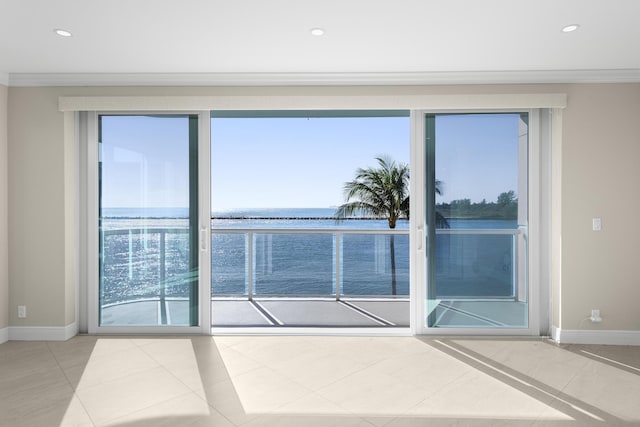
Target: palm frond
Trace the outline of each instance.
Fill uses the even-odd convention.
[[[408,165],[396,162],[388,156],[381,156],[375,157],[379,167],[357,168],[354,180],[344,183],[344,194],[346,202],[337,209],[335,216],[340,219],[357,214],[388,218],[390,228],[395,227],[396,220],[403,216],[408,217],[409,169]]]

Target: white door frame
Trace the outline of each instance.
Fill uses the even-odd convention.
[[[549,306],[550,257],[552,240],[550,236],[551,212],[551,123],[560,124],[561,116],[558,112],[566,106],[567,98],[565,93],[459,94],[433,95],[360,95],[330,96],[306,95],[293,97],[284,95],[218,96],[63,96],[59,98],[59,110],[63,112],[78,112],[75,117],[80,117],[79,134],[80,173],[85,182],[79,182],[79,209],[81,233],[78,258],[81,281],[79,295],[88,305],[80,308],[80,330],[92,333],[110,333],[106,328],[97,328],[97,260],[98,253],[97,222],[97,111],[126,111],[126,114],[175,112],[180,113],[197,111],[199,115],[200,237],[210,236],[209,212],[203,212],[204,206],[209,206],[210,188],[209,170],[210,156],[210,109],[236,109],[265,110],[277,108],[296,109],[368,109],[372,107],[390,109],[407,109],[411,111],[411,189],[424,188],[424,113],[461,112],[488,112],[487,108],[529,111],[533,108],[542,108],[541,112],[555,112],[552,120],[550,114],[541,114],[542,138],[533,135],[539,127],[530,125],[530,183],[536,182],[537,188],[530,188],[530,204],[537,212],[530,211],[530,250],[532,257],[529,268],[530,318],[543,319],[542,331],[548,328]],[[425,213],[424,194],[414,190],[411,206],[410,259],[412,275],[410,288],[411,306],[411,334],[482,334],[482,330],[470,330],[435,328],[428,329],[424,326],[426,293],[425,283],[426,271],[425,247],[426,239],[424,223]],[[169,327],[151,328],[116,328],[113,333],[179,333],[184,332],[210,334],[210,240],[206,239],[200,261],[200,327],[180,327],[173,331]],[[488,331],[491,335],[522,333],[522,330],[493,329]],[[532,289],[539,285],[540,298]],[[532,334],[539,334],[529,326]],[[89,117],[85,127],[82,121]],[[85,161],[88,171],[82,166]],[[545,256],[541,256],[542,251],[547,251]]]
[[[541,196],[541,185],[547,184],[547,178],[541,175],[541,170],[546,169],[541,163],[541,158],[547,159],[546,153],[550,151],[550,141],[547,135],[541,135],[541,109],[516,108],[515,109],[483,110],[412,110],[411,115],[412,136],[411,143],[411,179],[410,188],[412,189],[410,213],[411,219],[411,264],[412,278],[411,297],[412,333],[420,335],[490,335],[503,336],[528,335],[539,336],[541,332],[541,318],[548,315],[548,310],[540,305],[540,296],[549,294],[545,289],[548,284],[548,267],[541,259],[541,242],[548,242],[542,237],[551,231],[547,229],[541,229],[541,224],[549,224],[545,219],[549,216],[550,208],[546,196]],[[528,287],[528,328],[431,328],[426,326],[427,274],[428,268],[426,247],[430,243],[426,221],[426,203],[424,191],[426,187],[426,146],[425,115],[430,114],[508,113],[509,112],[529,112],[528,177],[529,202],[528,211],[528,267],[527,271]],[[543,129],[548,125],[547,121],[542,121]]]
[[[136,111],[116,112],[111,111],[105,112],[90,111],[84,114],[86,118],[86,135],[81,135],[86,150],[84,154],[86,163],[86,223],[86,254],[87,276],[86,280],[87,292],[87,331],[91,334],[194,334],[211,335],[210,246],[210,181],[209,177],[210,155],[210,111],[191,112],[187,111],[135,112]],[[199,263],[198,296],[199,326],[102,326],[98,325],[99,295],[99,275],[98,184],[98,117],[101,114],[141,115],[145,114],[164,115],[198,115],[198,207]]]

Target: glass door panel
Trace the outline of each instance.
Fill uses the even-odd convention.
[[[198,326],[198,157],[197,116],[187,115],[170,116],[114,115],[101,115],[99,122],[99,326]]]
[[[328,110],[292,111],[217,111],[211,112],[211,198],[212,206],[211,269],[212,327],[408,327],[410,314],[409,289],[409,219],[403,207],[408,204],[409,174],[402,172],[410,157],[410,119],[408,111],[373,110],[369,111]],[[372,192],[358,191],[350,195],[344,192],[347,184],[363,189],[360,181],[371,175],[395,177],[395,183],[370,187]],[[345,205],[355,206],[353,210],[339,208]],[[383,169],[380,157],[388,160]],[[388,201],[394,195],[399,203]],[[389,216],[395,219],[390,227]]]
[[[528,115],[524,113],[499,113],[493,114],[447,114],[426,116],[427,156],[427,218],[431,239],[428,256],[427,311],[426,325],[431,328],[528,328],[528,289],[527,282],[528,180]]]

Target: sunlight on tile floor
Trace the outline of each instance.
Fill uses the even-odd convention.
[[[227,366],[239,400],[246,413],[321,414],[354,414],[360,416],[379,416],[394,417],[401,414],[419,417],[494,418],[501,419],[540,419],[565,420],[571,418],[541,401],[474,368],[419,340],[411,338],[352,338],[346,343],[332,338],[314,337],[292,340],[287,337],[263,339],[255,346],[256,339],[246,343],[242,338],[216,338],[220,346],[220,353]],[[235,372],[232,362],[239,352],[260,363],[260,368],[247,371],[241,364]]]
[[[640,351],[639,347],[588,346],[559,346],[542,340],[423,338],[400,337],[252,336],[149,338],[80,336],[66,342],[11,342],[0,345],[0,426],[284,426],[422,426],[427,425],[534,426],[640,425]]]

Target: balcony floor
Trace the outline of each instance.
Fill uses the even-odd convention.
[[[366,299],[347,298],[339,300],[327,299],[291,298],[256,298],[252,300],[224,298],[214,298],[211,303],[212,327],[251,327],[321,327],[325,328],[370,327],[410,327],[410,303],[408,299],[392,299],[388,298]],[[468,300],[438,300],[433,302],[429,310],[436,315],[437,321],[433,327],[481,328],[508,327],[526,327],[528,304],[511,300],[478,301]],[[187,325],[189,317],[188,301],[183,298],[167,298],[163,307],[158,298],[108,305],[103,308],[101,326],[154,326],[159,325],[180,326]]]
[[[298,327],[380,327],[409,326],[409,300],[355,300],[351,299],[338,301],[332,300],[313,300],[289,298],[285,299],[276,299],[232,300],[217,299],[212,301],[212,326],[275,326]]]
[[[263,298],[254,300],[238,299],[212,299],[212,327],[409,327],[409,299],[344,299],[339,301],[324,299],[281,298]],[[166,322],[163,322],[163,307],[158,299],[144,300],[106,306],[102,311],[102,326],[141,326],[165,324],[178,326],[188,324],[188,302],[184,299],[166,299],[164,309]]]

